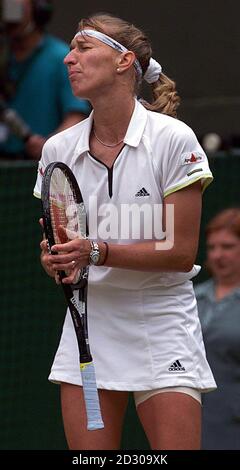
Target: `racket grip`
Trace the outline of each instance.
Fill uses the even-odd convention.
[[[83,385],[83,389],[86,408],[87,416],[87,430],[95,430],[104,428],[104,424],[102,419],[99,400],[96,382],[94,366],[92,362],[84,363],[80,364],[80,367]]]

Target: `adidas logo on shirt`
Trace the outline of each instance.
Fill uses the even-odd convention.
[[[174,372],[185,371],[185,369],[182,365],[179,360],[176,360],[176,361],[172,363],[168,370],[171,372]]]
[[[135,195],[135,197],[139,197],[148,196],[150,195],[147,190],[146,190],[144,187],[140,189]]]

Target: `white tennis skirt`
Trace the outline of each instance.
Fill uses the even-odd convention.
[[[158,388],[180,386],[195,388],[202,392],[213,390],[216,386],[212,373],[206,358],[194,291],[191,280],[175,286],[138,290],[117,289],[109,286],[89,286],[88,299],[88,322],[90,346],[94,363],[98,388],[112,390],[133,391],[150,390]],[[81,385],[78,348],[74,329],[70,315],[67,311],[60,342],[52,367],[49,379],[54,382],[65,382],[77,385]]]

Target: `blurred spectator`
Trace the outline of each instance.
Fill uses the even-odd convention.
[[[207,257],[207,267],[211,275],[210,280],[194,287],[198,303],[199,315],[202,327],[207,356],[218,386],[217,390],[210,394],[203,394],[203,438],[202,443],[203,449],[240,449],[240,208],[231,208],[222,211],[214,217],[206,227]]]
[[[75,124],[89,115],[90,107],[88,102],[73,96],[68,78],[66,66],[62,62],[69,49],[68,45],[59,39],[49,35],[45,31],[45,27],[51,17],[53,8],[52,1],[48,0],[2,0],[2,29],[1,36],[0,87],[1,108],[12,108],[28,126],[30,137],[24,140],[18,137],[21,133],[15,131],[13,112],[11,115],[11,126],[2,114],[0,125],[0,154],[2,158],[14,159],[18,158],[39,159],[43,145],[49,135],[60,131]]]

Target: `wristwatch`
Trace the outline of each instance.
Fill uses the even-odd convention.
[[[89,255],[89,264],[92,265],[97,265],[100,259],[100,253],[98,243],[91,241],[90,240],[91,246],[91,251]]]

